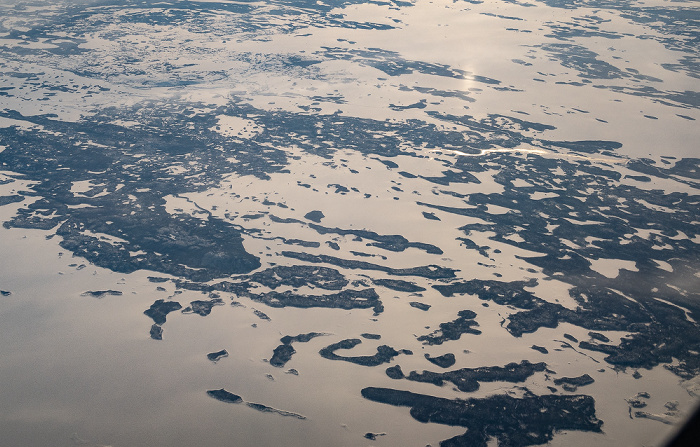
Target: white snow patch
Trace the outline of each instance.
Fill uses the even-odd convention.
[[[251,138],[259,134],[263,129],[253,121],[248,119],[234,116],[217,115],[218,123],[219,124],[209,129],[227,137]]]
[[[72,183],[70,191],[76,196],[84,194],[92,189],[96,186],[91,182],[94,180],[84,180],[80,181],[76,181]]]
[[[674,270],[670,263],[664,261],[653,259],[651,260],[656,263],[658,267],[669,272],[673,272]]]
[[[551,192],[547,192],[535,191],[529,197],[533,200],[539,200],[547,198],[559,197],[558,193]]]
[[[601,258],[599,259],[588,259],[591,263],[591,269],[609,278],[616,278],[619,274],[620,270],[624,269],[637,272],[636,264],[634,261],[630,261],[617,259],[611,259]]]

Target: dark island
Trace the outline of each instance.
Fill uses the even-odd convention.
[[[276,347],[272,357],[268,362],[272,365],[280,368],[286,365],[296,351],[292,346],[292,342],[298,342],[305,343],[316,337],[327,335],[322,333],[311,332],[306,334],[300,334],[296,336],[285,336],[279,340],[283,343]]]
[[[458,340],[462,334],[471,334],[478,335],[482,332],[472,327],[480,325],[474,320],[476,313],[470,310],[458,311],[458,318],[450,322],[440,323],[440,329],[430,334],[418,337],[418,341],[422,341],[427,345],[440,345],[449,340]]]
[[[221,350],[216,352],[208,353],[206,358],[214,363],[215,363],[222,358],[227,357],[229,355],[227,350],[223,349]]]
[[[560,385],[567,391],[572,392],[576,391],[578,387],[588,385],[594,383],[594,379],[588,374],[584,374],[577,377],[562,377],[554,380],[554,385]]]
[[[182,307],[179,302],[171,301],[166,301],[159,299],[154,302],[148,310],[144,311],[144,314],[151,318],[156,324],[161,325],[165,323],[167,314],[181,309]]]
[[[413,371],[406,376],[406,379],[418,382],[431,383],[438,386],[442,386],[446,381],[454,384],[461,392],[473,392],[478,390],[480,386],[478,382],[492,382],[496,381],[513,382],[523,382],[535,373],[547,370],[546,363],[534,363],[524,360],[519,363],[510,363],[504,366],[498,366],[471,368],[465,368],[457,370],[440,373],[425,371],[421,373]]]
[[[441,356],[432,357],[426,353],[425,358],[432,363],[442,368],[448,368],[454,365],[456,361],[454,354],[450,353],[445,354]]]
[[[497,395],[482,399],[453,400],[391,389],[370,387],[362,390],[362,396],[373,401],[398,406],[409,406],[412,418],[424,423],[431,422],[468,428],[465,434],[440,442],[441,447],[486,447],[489,439],[496,438],[499,445],[522,446],[544,444],[552,440],[554,432],[562,430],[572,430],[601,432],[602,422],[596,418],[594,400],[591,396],[577,395],[564,396],[556,395],[540,396],[529,394],[521,399],[505,395]]]
[[[377,366],[381,364],[390,362],[395,357],[402,353],[407,354],[411,351],[403,350],[400,352],[386,345],[382,345],[377,348],[377,354],[370,356],[366,356],[346,357],[337,355],[335,351],[342,349],[351,349],[363,342],[359,339],[346,339],[323,348],[319,353],[322,357],[331,360],[340,360],[364,366]]]
[[[241,397],[235,394],[229,392],[224,389],[217,390],[208,390],[207,393],[209,396],[217,400],[228,403],[239,403],[243,401]]]
[[[106,296],[121,296],[122,292],[121,291],[113,290],[100,290],[96,291],[87,291],[81,294],[83,296],[89,296],[97,298],[102,298]]]

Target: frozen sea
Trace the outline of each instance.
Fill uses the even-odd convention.
[[[509,0],[14,1],[0,0],[0,317],[0,445],[9,447],[362,446],[660,446],[697,405],[700,392],[700,13],[697,1]]]

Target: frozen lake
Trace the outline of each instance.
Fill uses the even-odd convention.
[[[297,446],[660,445],[697,404],[700,393],[700,207],[698,11],[691,1],[510,0],[400,1],[0,1],[0,311],[0,430],[5,446]]]

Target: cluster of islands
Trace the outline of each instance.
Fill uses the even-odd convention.
[[[501,326],[514,337],[567,323],[590,330],[590,340],[568,340],[571,349],[606,353],[605,362],[621,371],[664,365],[683,379],[700,374],[700,333],[695,319],[700,317],[697,291],[675,287],[672,278],[691,276],[696,262],[696,196],[631,187],[614,167],[563,158],[515,157],[500,153],[459,157],[443,175],[423,178],[439,190],[452,184],[480,182],[475,175],[498,166],[494,180],[505,189],[497,194],[477,193],[461,196],[461,208],[420,201],[428,220],[438,212],[479,219],[460,228],[464,235],[458,242],[486,266],[493,261],[493,248],[475,243],[474,234],[488,232],[493,243],[507,244],[543,255],[523,259],[534,269],[571,285],[568,293],[577,305],[573,309],[531,293],[540,280],[503,281],[468,278],[466,266],[441,265],[439,246],[397,235],[323,225],[323,211],[317,210],[299,218],[280,218],[271,213],[263,215],[278,224],[302,226],[321,235],[343,236],[392,254],[416,249],[435,257],[437,263],[404,268],[389,267],[376,258],[370,261],[349,257],[337,243],[328,247],[338,255],[318,253],[319,244],[286,239],[288,249],[278,254],[287,263],[263,268],[260,259],[244,250],[243,237],[258,237],[259,229],[210,215],[206,218],[166,212],[164,196],[211,189],[226,171],[263,178],[285,168],[285,155],[277,150],[261,152],[250,147],[285,134],[289,144],[304,144],[293,136],[310,118],[255,110],[267,130],[256,139],[235,146],[237,159],[251,162],[230,164],[205,147],[187,152],[189,135],[153,137],[148,130],[128,129],[104,122],[117,117],[97,115],[91,122],[63,123],[50,117],[5,115],[32,121],[54,131],[55,136],[4,128],[0,132],[1,143],[7,147],[0,155],[4,168],[36,181],[33,187],[3,201],[20,204],[25,197],[36,198],[3,225],[8,228],[29,228],[53,231],[62,247],[96,265],[126,274],[142,268],[156,272],[150,282],[208,294],[208,298],[179,303],[176,295],[155,300],[143,313],[153,320],[149,337],[162,341],[168,313],[177,312],[208,316],[215,307],[244,298],[272,308],[331,308],[366,311],[381,319],[386,290],[424,296],[426,280],[441,297],[472,296],[486,306],[490,302],[513,310]],[[410,407],[414,419],[467,427],[466,435],[446,441],[442,445],[483,445],[491,436],[515,446],[545,443],[556,431],[568,429],[599,431],[603,422],[595,418],[595,400],[584,394],[572,394],[594,380],[586,373],[579,377],[556,377],[547,395],[495,396],[481,399],[449,400],[385,388],[365,388],[361,394],[370,401]],[[330,343],[318,353],[322,358],[370,367],[396,362],[385,371],[390,378],[444,385],[451,382],[460,392],[474,392],[482,381],[520,382],[537,372],[548,371],[546,364],[526,362],[439,372],[403,372],[399,356],[413,354],[410,350],[381,344],[374,355],[344,355],[363,341],[357,337]],[[481,334],[478,309],[473,304],[416,339],[427,346],[438,346]],[[683,159],[660,165],[647,160],[627,160],[627,167],[641,177],[673,178],[694,186],[700,178],[698,160]],[[269,359],[270,365],[283,368],[296,352],[296,345],[326,334],[311,332],[283,337]],[[588,259],[610,258],[633,261],[638,271],[622,270],[614,279],[597,273]],[[382,142],[384,124],[334,117],[344,124],[333,129],[362,128],[367,140]],[[186,109],[168,115],[186,118],[198,128],[208,128],[218,113],[252,113],[235,105],[207,116],[188,116]],[[444,135],[432,126],[404,128],[400,134],[415,145]],[[486,140],[471,150],[520,144],[525,137],[514,131],[502,131],[498,143]],[[580,151],[614,155],[611,142],[576,142]],[[164,167],[196,158],[195,171],[163,177]],[[80,195],[71,192],[72,184],[94,176],[99,171],[100,186]],[[224,390],[209,390],[209,396],[228,403],[242,403],[241,397]],[[440,369],[454,365],[454,354],[432,357],[425,358]],[[629,334],[616,345],[602,335],[603,331],[624,331]],[[98,298],[121,295],[119,290],[86,291],[84,295]],[[85,150],[89,139],[110,142],[109,149]],[[255,403],[245,404],[260,411],[303,417]],[[361,271],[368,279],[350,282],[343,271]],[[431,304],[412,300],[411,306],[430,313]],[[469,117],[442,117],[446,120],[471,124]],[[225,350],[208,354],[213,362],[228,354]],[[634,235],[642,228],[654,233],[649,239]],[[532,412],[548,416],[546,422],[529,419]],[[135,164],[133,145],[146,154]],[[492,205],[508,209],[504,214],[490,214]],[[542,142],[553,149],[574,143]],[[526,429],[512,429],[505,415]],[[672,266],[673,276],[660,266],[660,260]],[[364,141],[347,142],[337,142],[365,148]],[[524,180],[531,186],[524,189],[513,185]],[[302,288],[313,288],[313,293],[297,292]],[[259,318],[268,318],[263,311],[255,310]],[[537,193],[553,195],[535,200]],[[401,172],[407,178],[421,175]],[[547,348],[533,346],[544,354]]]

